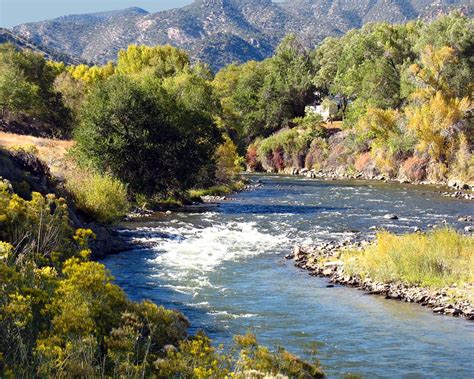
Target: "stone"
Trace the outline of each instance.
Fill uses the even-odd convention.
[[[163,349],[166,352],[174,352],[174,353],[178,352],[178,350],[174,345],[168,344],[164,346]]]
[[[398,216],[394,214],[386,214],[385,216],[384,214],[384,219],[393,220],[398,220]]]
[[[326,262],[324,265],[325,268],[336,268],[344,265],[344,262],[342,261],[328,261],[330,262]]]
[[[333,270],[331,269],[325,269],[324,271],[323,269],[322,275],[325,276],[331,276],[333,274]]]
[[[474,226],[466,226],[465,228],[464,226],[464,231],[467,233],[474,233]]]
[[[455,180],[451,180],[449,181],[448,182],[448,186],[454,188],[458,188],[458,182]]]

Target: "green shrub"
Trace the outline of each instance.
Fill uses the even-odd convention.
[[[101,173],[109,172],[126,184],[132,193],[142,193],[148,196],[158,194],[172,194],[193,187],[198,179],[197,173],[210,162],[221,139],[221,134],[207,113],[193,109],[175,94],[168,93],[156,79],[147,77],[140,80],[122,76],[114,76],[95,87],[87,97],[80,113],[81,123],[75,131],[75,154],[78,161],[88,162]]]
[[[95,173],[87,173],[83,169],[67,175],[66,182],[66,187],[72,196],[78,209],[99,222],[104,223],[112,223],[120,219],[125,216],[129,208],[129,204],[127,196],[127,186],[118,180],[108,175],[102,175]]]
[[[322,126],[320,117],[306,117],[294,120],[300,126],[292,129],[286,129],[274,134],[267,138],[260,141],[256,142],[257,150],[257,155],[261,162],[265,162],[274,168],[281,169],[288,166],[298,166],[298,157],[306,154],[311,144],[314,139],[324,137],[326,131]]]

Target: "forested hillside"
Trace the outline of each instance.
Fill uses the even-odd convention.
[[[33,53],[18,53],[9,47],[2,47],[2,81],[0,103],[4,120],[41,119],[48,133],[60,136],[74,135],[77,141],[77,154],[99,171],[110,173],[124,182],[132,193],[172,193],[179,189],[210,185],[225,178],[218,179],[214,168],[215,146],[226,140],[217,154],[233,154],[234,158],[227,160],[225,172],[237,172],[240,163],[236,155],[247,156],[248,168],[281,171],[297,169],[336,171],[340,174],[374,176],[413,181],[429,180],[437,182],[451,179],[472,182],[472,158],[473,21],[456,12],[429,23],[417,21],[401,25],[382,23],[371,24],[340,37],[328,37],[315,50],[307,49],[295,35],[288,35],[277,48],[274,56],[261,62],[251,61],[241,65],[229,65],[214,75],[205,64],[193,64],[186,52],[169,46],[152,48],[132,45],[118,53],[117,62],[99,66],[66,66],[62,63],[48,62]],[[304,109],[316,102],[331,110],[330,119],[336,123],[323,123],[319,116]],[[163,167],[154,167],[156,159],[149,159],[157,156]],[[118,133],[110,143],[104,137]],[[118,120],[111,116],[118,114],[124,115]],[[17,90],[10,91],[15,81]]]
[[[473,15],[473,6],[470,0],[440,1],[415,0],[405,1],[365,0],[361,1],[335,0],[304,0],[281,2],[273,2],[269,0],[196,0],[190,6],[151,14],[140,8],[133,8],[112,12],[66,16],[51,20],[20,25],[12,29],[16,34],[39,44],[97,64],[103,64],[115,59],[119,50],[131,44],[157,45],[168,44],[187,50],[193,61],[206,62],[215,70],[234,62],[242,63],[251,60],[260,60],[270,57],[286,34],[295,33],[306,48],[313,48],[327,36],[339,36],[354,28],[359,28],[370,22],[402,23],[414,19],[429,20],[455,9],[461,9],[467,15]]]

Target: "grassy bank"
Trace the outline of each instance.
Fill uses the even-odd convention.
[[[351,250],[343,252],[342,259],[345,263],[344,267],[348,274],[369,277],[373,280],[386,283],[399,282],[411,285],[434,288],[443,288],[455,285],[460,289],[466,285],[474,283],[474,237],[466,236],[450,229],[438,229],[425,234],[416,233],[397,236],[387,232],[378,233],[376,242],[362,251]],[[474,300],[474,294],[466,292],[463,296]]]
[[[202,197],[207,196],[223,196],[228,195],[232,193],[242,191],[245,187],[245,182],[240,180],[230,184],[219,185],[204,189],[192,189],[187,192],[189,198],[194,201],[200,201]]]

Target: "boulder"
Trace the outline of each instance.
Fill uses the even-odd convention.
[[[339,260],[340,261],[331,261],[324,263],[324,267],[327,268],[335,268],[340,267],[344,265],[344,262]]]
[[[163,347],[163,351],[168,353],[170,352],[177,353],[178,351],[178,350],[174,345],[168,344]]]
[[[331,276],[333,274],[333,270],[331,269],[324,269],[322,273],[323,276]]]
[[[456,180],[449,180],[448,182],[448,186],[454,188],[458,188],[458,181]]]

